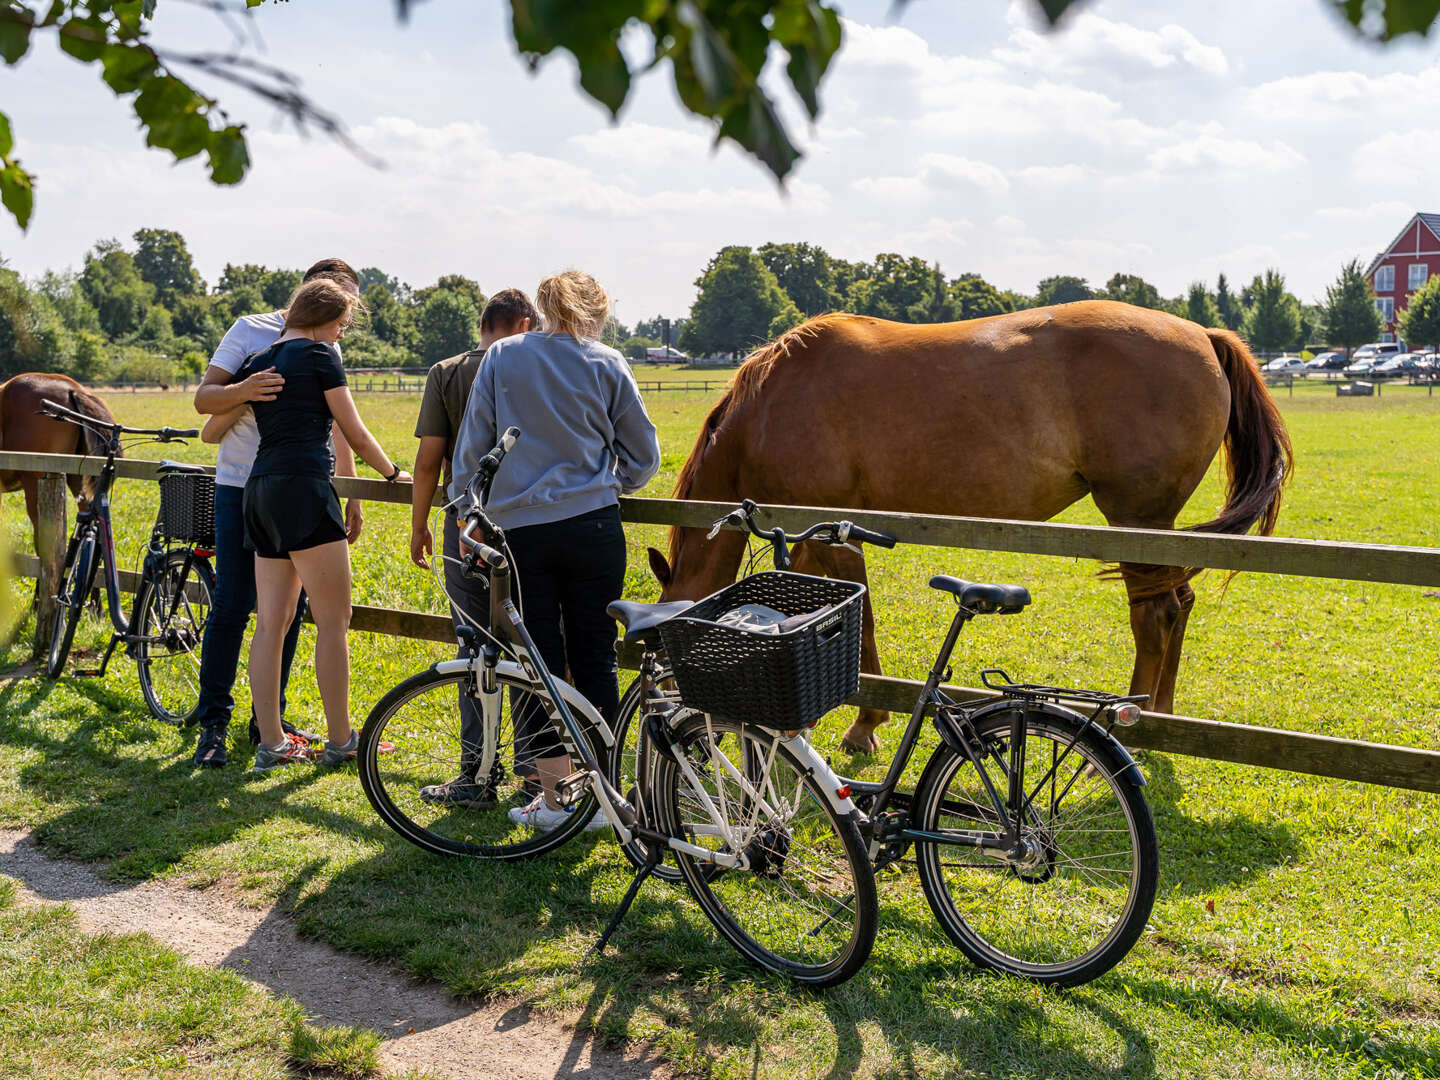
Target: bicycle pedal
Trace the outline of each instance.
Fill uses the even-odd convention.
[[[555,791],[557,801],[563,806],[569,806],[581,801],[588,792],[594,780],[589,772],[583,770],[571,774],[557,781]]]

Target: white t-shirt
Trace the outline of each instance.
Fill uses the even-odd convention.
[[[271,346],[280,338],[284,328],[284,311],[275,311],[243,316],[234,322],[209,362],[233,375],[248,357]],[[250,474],[259,445],[259,431],[252,411],[248,407],[221,439],[217,458],[215,482],[220,485],[243,488]],[[332,346],[339,353],[339,344]]]

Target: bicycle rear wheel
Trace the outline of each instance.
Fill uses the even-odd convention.
[[[1138,938],[1152,909],[1158,874],[1158,850],[1152,814],[1139,788],[1119,774],[1105,734],[1091,727],[1078,737],[1079,724],[1034,710],[1024,720],[1024,747],[1019,758],[1012,751],[1012,712],[995,713],[975,724],[986,778],[1004,800],[1017,759],[1028,804],[1020,815],[1026,851],[1019,857],[962,845],[918,843],[919,874],[928,902],[946,934],[978,966],[1049,984],[1069,986],[1090,981],[1120,962]],[[976,765],[942,744],[928,765],[916,798],[916,822],[921,831],[976,835],[1000,832],[999,816]]]
[[[817,987],[837,985],[857,972],[870,953],[876,930],[877,899],[873,872],[855,822],[836,813],[809,768],[794,756],[776,733],[698,715],[677,725],[675,739],[694,780],[672,759],[660,757],[653,792],[665,832],[718,853],[746,855],[747,869],[724,869],[698,856],[677,852],[679,870],[705,914],[735,948],[760,967]]]
[[[528,681],[498,675],[499,694],[472,697],[485,716],[486,738],[495,740],[492,762],[484,777],[479,775],[485,745],[466,747],[461,738],[460,695],[472,696],[477,689],[473,672],[444,673],[433,667],[402,682],[377,703],[362,728],[358,755],[361,785],[378,815],[403,838],[432,853],[480,858],[513,859],[531,857],[559,847],[583,830],[594,816],[598,803],[593,793],[587,792],[561,827],[542,833],[510,821],[509,810],[531,800],[525,777],[515,770],[528,760],[524,738],[517,741],[514,719],[517,709],[542,708]],[[461,775],[477,780],[487,789],[485,798],[461,804],[435,789]],[[593,756],[603,762],[607,752],[598,731],[577,716],[587,735]],[[394,743],[393,753],[379,753],[381,739]],[[579,756],[572,755],[573,769],[582,768]]]
[[[63,574],[63,584],[56,597],[57,607],[52,625],[46,663],[46,675],[53,680],[62,674],[73,642],[73,638],[93,583],[98,566],[96,537],[93,530],[87,530],[77,543],[73,541]]]
[[[200,698],[199,678],[201,646],[212,603],[214,575],[207,560],[182,549],[168,551],[164,559],[143,582],[136,603],[136,625],[130,626],[130,634],[141,638],[133,646],[142,693],[154,717],[179,726],[193,720]]]

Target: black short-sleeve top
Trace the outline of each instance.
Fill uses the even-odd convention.
[[[335,469],[331,435],[332,416],[324,392],[347,384],[339,355],[330,345],[301,338],[281,342],[248,358],[233,378],[237,381],[272,366],[284,377],[284,385],[273,401],[251,403],[261,438],[251,477],[282,475],[329,478]]]

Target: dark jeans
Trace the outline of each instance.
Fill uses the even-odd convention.
[[[626,547],[618,506],[611,506],[557,522],[509,529],[507,535],[514,561],[522,616],[546,666],[559,678],[568,670],[574,686],[593,704],[607,722],[614,723],[619,704],[615,622],[606,612],[607,605],[622,596],[626,561]],[[565,753],[551,722],[533,698],[516,715],[517,760],[556,756]]]
[[[216,484],[214,502],[217,577],[211,611],[202,642],[198,720],[203,727],[227,728],[234,704],[232,692],[244,635],[256,600],[254,553],[246,548],[242,506],[243,488]],[[285,709],[285,690],[307,600],[302,590],[295,618],[285,636],[282,653],[280,706],[282,717]]]
[[[444,516],[442,539],[443,570],[447,595],[452,601],[452,622],[458,627],[463,623],[456,611],[457,605],[469,618],[483,627],[489,624],[489,590],[485,578],[478,576],[467,576],[455,561],[459,559],[458,527],[454,515],[447,512]],[[463,682],[459,689],[460,730],[462,745],[461,769],[468,774],[480,760],[483,733],[483,718],[477,700],[466,693]],[[464,658],[466,654],[463,647],[457,650],[457,658]]]

